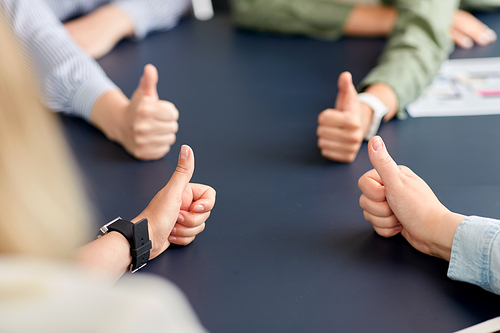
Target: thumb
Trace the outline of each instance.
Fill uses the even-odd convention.
[[[157,88],[158,78],[158,72],[155,66],[151,64],[147,64],[144,68],[144,71],[139,84],[138,90],[141,90],[143,94],[149,96],[158,98]]]
[[[348,72],[344,72],[340,74],[338,81],[338,88],[339,90],[337,96],[335,107],[338,110],[349,110],[353,108],[353,103],[356,103],[358,100],[358,94],[354,86],[352,80],[352,74]]]
[[[381,178],[383,183],[386,187],[396,183],[400,178],[401,171],[399,167],[389,154],[381,137],[375,136],[369,140],[368,147],[369,157],[372,164],[375,169]]]
[[[181,148],[176,169],[165,188],[169,196],[173,196],[172,199],[173,202],[182,202],[182,196],[186,188],[190,181],[194,171],[194,154],[191,148],[184,144]]]

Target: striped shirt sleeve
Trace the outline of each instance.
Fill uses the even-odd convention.
[[[45,104],[52,110],[77,115],[89,121],[92,108],[97,99],[105,92],[116,88],[115,84],[109,79],[96,61],[77,45],[54,13],[43,0],[32,1],[12,0],[1,0],[0,3],[15,33],[19,38],[33,65],[38,78]]]

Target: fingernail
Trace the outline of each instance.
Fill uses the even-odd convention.
[[[173,233],[176,233],[177,231],[176,227],[175,226],[172,230]]]
[[[204,210],[204,206],[202,205],[196,205],[193,210],[195,211],[193,212],[203,212]]]
[[[170,235],[169,237],[169,241],[172,242],[176,241],[177,238],[174,236]]]
[[[472,48],[474,44],[471,38],[467,37],[464,37],[462,40],[462,47],[468,49]],[[480,38],[479,39],[480,41]]]
[[[382,150],[383,146],[383,143],[381,138],[380,137],[376,137],[373,142],[373,144],[372,146],[374,151],[378,152],[378,151]]]
[[[177,222],[182,223],[184,222],[185,218],[182,214],[179,214],[177,221]]]
[[[401,224],[400,226],[394,227],[394,231],[397,232],[401,232],[403,228],[403,227]]]
[[[188,158],[189,152],[188,148],[186,147],[188,146],[182,146],[181,148],[180,155],[180,159],[184,159],[184,160]]]

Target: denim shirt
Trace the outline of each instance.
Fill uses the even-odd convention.
[[[500,294],[500,220],[486,218],[474,216],[466,217],[461,223],[456,230],[453,242],[450,262],[448,270],[448,277],[452,279],[475,284],[491,292]]]

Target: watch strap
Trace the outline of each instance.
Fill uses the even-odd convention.
[[[387,114],[388,110],[387,106],[381,102],[379,98],[372,94],[368,93],[359,93],[358,96],[358,100],[363,103],[367,104],[373,111],[372,119],[367,133],[364,139],[368,140],[372,137],[377,134],[379,128],[383,117]]]
[[[142,219],[135,223],[118,218],[112,223],[107,226],[107,232],[113,231],[118,232],[126,238],[130,245],[130,253],[132,260],[130,270],[133,273],[146,265],[149,260],[150,252],[152,245],[149,238],[148,223],[147,219]]]
[[[148,222],[145,218],[133,224],[134,234],[133,242],[131,244],[131,253],[132,261],[130,270],[134,272],[146,265],[149,260],[150,255],[150,251],[152,248],[152,244],[149,237]]]

